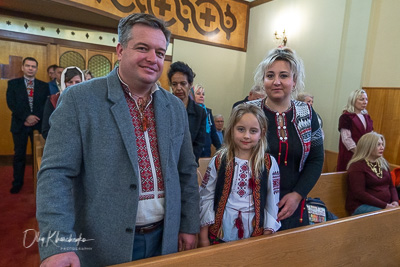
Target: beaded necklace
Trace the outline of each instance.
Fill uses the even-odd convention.
[[[380,164],[379,161],[378,161],[374,163],[371,162],[367,160],[365,160],[370,169],[375,173],[378,178],[382,178],[383,177],[382,173],[382,169]]]

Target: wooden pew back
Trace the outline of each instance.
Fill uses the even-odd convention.
[[[346,197],[347,193],[347,172],[337,172],[333,173],[322,173],[319,179],[314,187],[311,191],[308,196],[315,198],[320,198],[326,205],[329,211],[333,213],[340,218],[345,217],[349,215],[345,208]]]
[[[400,215],[400,208],[386,210],[350,217],[323,223],[280,232],[272,235],[264,236],[187,251],[118,265],[119,267],[142,266],[240,266],[349,266],[398,266],[400,259],[400,227],[398,227],[398,219]]]
[[[327,150],[325,150],[324,164],[323,165],[322,173],[325,173],[336,172],[337,162],[338,153],[333,151]]]
[[[37,178],[37,174],[40,168],[41,160],[43,153],[45,142],[45,141],[41,134],[36,130],[34,131],[33,140],[33,174],[34,192],[35,196],[36,194]]]

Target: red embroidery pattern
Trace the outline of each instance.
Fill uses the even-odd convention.
[[[272,173],[273,185],[273,193],[276,194],[280,192],[280,176],[279,172],[274,172]]]
[[[150,161],[150,157],[146,141],[145,133],[142,126],[141,115],[135,102],[126,92],[127,88],[124,88],[125,92],[125,97],[127,101],[133,124],[136,138],[137,151],[138,157],[138,163],[140,172],[142,193],[148,193],[145,195],[140,195],[139,200],[153,199],[155,194],[147,194],[155,191],[154,184],[154,180],[152,166]],[[157,141],[157,136],[155,124],[155,119],[153,103],[152,102],[144,109],[143,114],[148,120],[147,129],[148,141],[149,141],[152,160],[155,171],[155,176],[157,180],[158,191],[164,191],[164,186]],[[163,192],[160,192],[158,196],[163,196]]]
[[[141,195],[139,196],[139,200],[145,200],[154,199],[154,194],[150,195]]]
[[[249,168],[246,162],[245,164],[240,167],[239,174],[237,193],[240,197],[241,197],[245,196],[247,188],[249,175]],[[234,164],[237,165],[237,163]]]
[[[31,112],[33,111],[33,103],[34,89],[33,80],[27,80],[27,86],[26,84],[27,89],[28,99]]]
[[[207,167],[207,169],[202,181],[201,187],[204,188],[207,186],[210,176],[211,168],[209,167]]]
[[[221,238],[221,236],[219,236],[220,230],[222,224],[222,220],[227,201],[228,199],[231,186],[234,168],[234,164],[232,163],[227,166],[226,167],[224,183],[224,186],[221,198],[218,204],[217,210],[215,216],[215,223],[209,226],[209,232],[219,238]],[[215,163],[216,165],[217,173],[221,162],[220,154],[216,159]]]
[[[223,217],[224,212],[229,195],[230,190],[232,181],[234,168],[234,164],[231,163],[226,167],[224,183],[224,186],[221,198],[218,204],[217,210],[215,216],[215,223],[209,226],[209,233],[219,238],[221,238],[219,235]],[[253,195],[255,212],[255,216],[254,221],[255,221],[253,233],[250,235],[253,237],[262,235],[264,230],[263,226],[260,227],[261,201],[261,180],[254,177],[254,169],[253,172],[252,179],[255,179],[255,188],[253,191]],[[267,178],[271,165],[271,160],[269,154],[265,154],[265,167],[267,171]],[[221,160],[218,155],[215,162],[215,166],[218,172],[220,166]]]

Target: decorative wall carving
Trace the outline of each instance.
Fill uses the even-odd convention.
[[[249,8],[248,3],[229,0],[127,0],[68,0],[71,2],[95,9],[103,14],[105,12],[112,16],[123,17],[135,12],[146,13],[152,14],[165,20],[175,38],[187,39],[210,43],[216,45],[241,50],[246,50],[247,36],[247,28]]]

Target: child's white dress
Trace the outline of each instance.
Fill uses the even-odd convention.
[[[242,223],[243,221],[244,234],[243,238],[249,238],[253,231],[252,221],[255,214],[254,209],[254,203],[252,194],[252,190],[249,186],[249,180],[251,177],[251,170],[248,164],[248,160],[243,160],[235,157],[235,161],[234,172],[231,190],[225,208],[222,221],[223,237],[219,237],[225,242],[238,240],[238,230],[235,225],[235,221],[238,217],[239,211],[241,211]],[[217,177],[217,171],[215,167],[215,161],[216,157],[214,155],[209,164],[200,187],[200,222],[201,226],[210,225],[215,222],[214,200]],[[268,191],[266,195],[266,202],[264,213],[264,229],[275,232],[280,228],[281,224],[277,220],[279,196],[279,180],[280,182],[279,168],[275,159],[271,155],[271,166],[268,179]]]

